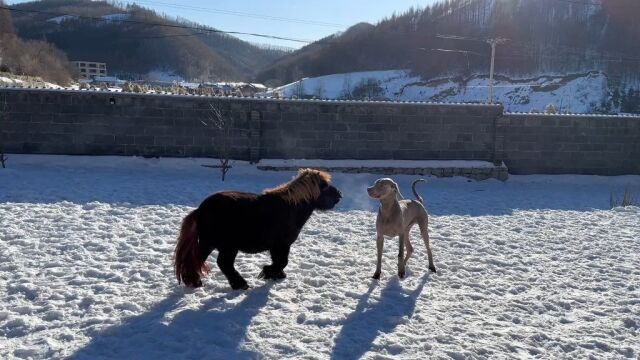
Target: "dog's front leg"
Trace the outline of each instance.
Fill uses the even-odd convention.
[[[404,261],[404,262],[405,269],[409,260],[412,255],[413,251],[413,247],[410,241],[410,234],[408,230],[405,233],[405,239],[404,237],[405,243],[406,255]]]
[[[400,234],[399,237],[399,242],[398,263],[398,275],[400,279],[404,278],[405,274],[405,270],[404,251],[404,247],[406,239],[405,240],[406,235],[404,234]]]
[[[378,279],[380,278],[381,270],[381,265],[382,257],[384,242],[384,236],[378,233],[377,238],[377,261],[376,270],[373,276],[374,279]]]

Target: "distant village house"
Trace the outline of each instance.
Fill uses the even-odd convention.
[[[107,77],[107,70],[106,63],[97,62],[81,61],[72,61],[78,70],[80,75],[80,79],[87,80],[91,80],[97,77]]]

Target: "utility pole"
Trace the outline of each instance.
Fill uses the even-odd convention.
[[[488,93],[488,97],[487,101],[489,105],[493,103],[493,83],[494,69],[495,55],[496,45],[503,43],[508,40],[504,38],[493,38],[486,41],[491,45],[491,58],[490,73]]]

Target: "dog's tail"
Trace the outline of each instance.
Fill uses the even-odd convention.
[[[412,182],[412,189],[413,193],[416,198],[416,200],[420,202],[420,203],[424,203],[423,199],[416,191],[415,187],[418,182],[426,182],[426,180],[424,179],[418,179]]]
[[[201,277],[208,273],[210,269],[206,263],[206,259],[202,258],[199,247],[196,218],[197,210],[194,210],[183,219],[180,232],[174,254],[174,268],[178,283],[183,283],[189,287],[197,287],[202,286]]]

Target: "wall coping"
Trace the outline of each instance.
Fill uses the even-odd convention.
[[[114,91],[97,89],[91,90],[61,89],[55,89],[40,87],[0,86],[0,90],[15,91],[21,91],[52,92],[76,94],[107,94],[115,96],[158,97],[190,99],[199,98],[245,101],[255,101],[285,103],[339,104],[362,105],[385,105],[430,106],[467,106],[494,108],[503,108],[503,104],[472,103],[464,102],[441,102],[407,101],[346,100],[324,99],[304,99],[261,97],[251,97],[198,95],[192,94],[186,95],[167,93],[163,94],[151,93],[118,92]],[[640,115],[632,114],[619,114],[615,115],[607,114],[583,113],[558,113],[554,114],[523,112],[503,112],[501,116],[527,116],[550,117],[588,117],[619,118],[640,119]]]
[[[640,115],[630,114],[622,114],[618,115],[604,114],[582,113],[554,114],[537,113],[515,112],[504,112],[502,116],[527,116],[550,117],[560,117],[558,116],[567,117],[592,117],[615,118],[623,118],[640,119]]]

